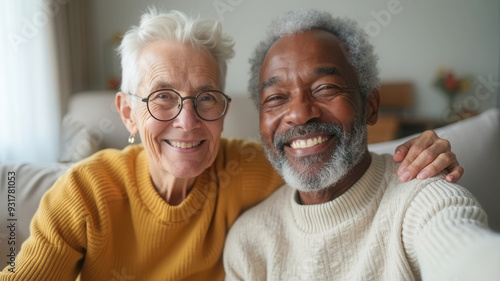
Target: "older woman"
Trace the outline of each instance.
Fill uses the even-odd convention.
[[[233,55],[232,40],[221,32],[219,24],[204,20],[193,20],[178,12],[160,14],[151,10],[142,17],[140,25],[127,32],[119,49],[122,57],[123,76],[122,91],[116,95],[116,105],[125,125],[131,134],[130,143],[138,133],[143,144],[129,146],[122,151],[104,150],[72,167],[44,196],[32,223],[30,238],[26,241],[16,261],[16,273],[12,274],[7,271],[0,275],[0,280],[75,280],[79,274],[82,280],[222,280],[224,276],[221,255],[227,230],[241,212],[263,200],[283,183],[267,161],[259,144],[245,141],[220,139],[225,114],[229,108],[231,99],[223,93],[227,60]],[[463,172],[454,159],[448,145],[436,139],[435,135],[427,135],[417,140],[420,147],[426,147],[432,160],[421,159],[413,163],[428,170],[432,175],[449,165],[456,181]],[[416,149],[406,157],[414,160],[422,149]],[[414,140],[401,149],[403,157]]]

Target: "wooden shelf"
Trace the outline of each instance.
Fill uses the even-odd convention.
[[[368,126],[368,143],[374,143],[388,141],[404,137],[425,131],[438,128],[448,124],[447,122],[441,120],[421,118],[400,117],[396,115],[386,114],[388,115],[379,115],[377,123],[373,126]]]

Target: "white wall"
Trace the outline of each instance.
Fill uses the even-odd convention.
[[[221,20],[224,30],[234,37],[236,42],[236,55],[229,65],[226,92],[231,95],[245,95],[249,67],[248,59],[258,41],[262,39],[269,20],[286,11],[302,7],[311,7],[323,9],[340,16],[347,16],[353,18],[372,35],[372,42],[380,58],[381,80],[386,81],[409,80],[414,82],[417,94],[415,115],[436,118],[443,118],[447,103],[445,97],[432,86],[432,81],[439,67],[452,68],[459,75],[470,75],[473,79],[469,97],[460,104],[481,110],[496,106],[500,108],[498,95],[500,84],[499,68],[500,62],[500,0],[481,0],[477,1],[459,0],[355,0],[348,1],[334,0],[285,1],[257,0],[174,0],[170,1],[94,0],[95,45],[90,47],[97,49],[101,54],[106,52],[104,47],[113,33],[126,31],[130,26],[138,23],[140,14],[150,5],[171,9],[178,9],[194,15],[199,14],[203,17]],[[99,56],[97,64],[101,66],[96,71],[98,86],[104,87],[104,61],[110,61]],[[494,81],[489,83],[484,87],[485,81]]]

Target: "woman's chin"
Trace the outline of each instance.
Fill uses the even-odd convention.
[[[203,173],[203,171],[208,167],[206,167],[201,163],[194,161],[185,161],[181,162],[178,162],[173,165],[170,163],[166,165],[164,165],[165,170],[170,171],[168,172],[177,178],[193,178],[197,177]]]

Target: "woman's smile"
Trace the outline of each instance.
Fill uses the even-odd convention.
[[[188,149],[192,149],[197,147],[204,141],[191,141],[173,140],[165,140],[165,142],[175,148],[179,148],[184,150]]]

